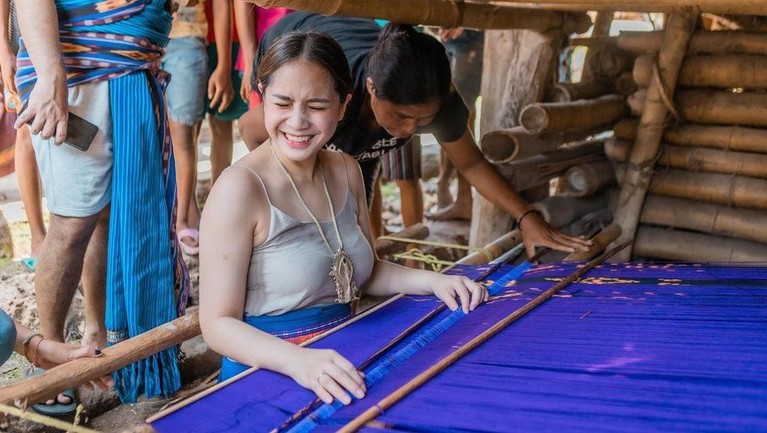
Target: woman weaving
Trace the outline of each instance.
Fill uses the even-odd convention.
[[[344,53],[331,37],[317,33],[290,33],[277,40],[264,55],[258,68],[257,85],[263,99],[263,116],[269,139],[223,173],[207,199],[201,227],[200,320],[205,341],[223,356],[221,379],[226,379],[254,366],[287,375],[329,404],[335,398],[347,405],[351,401],[346,391],[361,399],[366,391],[362,377],[352,364],[334,351],[302,348],[294,345],[338,324],[351,317],[350,302],[358,297],[360,290],[379,297],[399,293],[437,296],[453,309],[473,310],[486,296],[486,290],[469,279],[406,268],[377,259],[373,251],[362,175],[356,161],[346,154],[321,150],[335,132],[351,98],[352,80]]]

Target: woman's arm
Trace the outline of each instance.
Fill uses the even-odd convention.
[[[228,169],[217,181],[206,203],[201,221],[200,258],[200,323],[204,340],[214,351],[244,364],[267,369],[289,376],[301,385],[315,392],[324,402],[331,403],[334,397],[346,404],[352,402],[345,390],[349,390],[360,399],[364,396],[364,381],[353,365],[334,351],[304,349],[254,328],[243,321],[247,276],[254,239],[259,223],[269,225],[257,211],[270,208],[266,196],[254,176],[245,169]]]
[[[477,146],[468,127],[462,137],[458,141],[440,143],[455,167],[481,195],[511,215],[516,219],[526,212],[532,209],[531,205],[523,199],[485,158]],[[532,213],[525,217],[520,227],[528,256],[533,257],[535,246],[543,246],[566,252],[572,252],[576,250],[588,251],[590,242],[579,238],[566,235],[553,229],[536,213]]]
[[[370,277],[362,288],[366,293],[377,296],[385,296],[400,293],[419,295],[435,295],[447,304],[451,310],[456,310],[460,305],[465,313],[471,311],[487,298],[487,293],[484,287],[462,276],[451,276],[429,271],[412,269],[379,259],[375,257],[373,269]],[[343,154],[349,171],[350,185],[358,204],[357,215],[358,223],[369,243],[373,246],[373,241],[369,223],[369,218],[361,171],[353,157]]]

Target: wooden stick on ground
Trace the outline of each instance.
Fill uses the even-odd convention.
[[[416,377],[339,429],[337,433],[350,433],[355,432],[374,419],[385,410],[391,407],[423,384],[505,328],[553,296],[567,286],[630,244],[632,242],[626,242],[609,251],[580,269],[526,304],[511,314],[459,348]]]

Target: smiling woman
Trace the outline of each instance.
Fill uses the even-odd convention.
[[[293,346],[352,317],[350,304],[362,291],[382,297],[396,293],[435,294],[452,309],[472,310],[486,297],[486,290],[466,278],[410,269],[376,259],[373,250],[360,168],[351,156],[322,149],[333,136],[351,98],[352,79],[343,52],[334,39],[319,33],[290,33],[277,40],[263,55],[257,85],[263,96],[262,116],[269,143],[256,149],[223,172],[211,191],[202,217],[200,263],[200,319],[203,336],[210,347],[223,355],[221,379],[229,378],[253,366],[285,374],[329,403],[335,398],[347,405],[351,400],[347,391],[360,398],[365,394],[364,380],[352,364],[334,351],[307,349]]]

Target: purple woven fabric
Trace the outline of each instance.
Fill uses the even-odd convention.
[[[717,431],[767,431],[767,311],[767,268],[740,266],[614,264],[602,266],[528,314],[378,417],[376,431],[471,431],[494,432],[523,431]],[[267,431],[312,400],[312,394],[285,378],[270,372],[256,372],[152,424],[160,432]],[[465,318],[398,368],[363,399],[337,412],[314,432],[334,431],[430,366],[572,272],[579,264],[541,265],[527,272],[521,281]],[[320,347],[333,347],[358,364],[399,332],[424,314],[437,303],[423,298],[406,298],[327,338]]]

